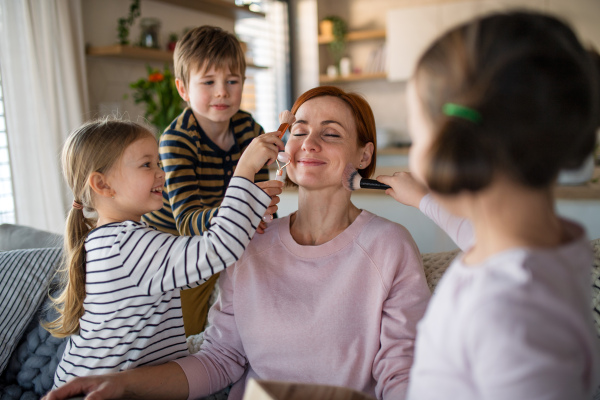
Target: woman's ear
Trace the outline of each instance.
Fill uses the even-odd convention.
[[[177,90],[180,96],[184,101],[188,102],[189,100],[189,95],[185,86],[183,82],[179,79],[175,79],[175,82]]]
[[[110,186],[106,179],[105,175],[99,172],[93,172],[88,179],[88,183],[92,190],[97,194],[104,197],[110,197],[114,196],[114,190]]]
[[[374,151],[374,145],[372,142],[368,142],[364,147],[362,150],[362,154],[361,156],[360,163],[362,166],[361,168],[363,169],[369,166],[372,160],[372,158]]]

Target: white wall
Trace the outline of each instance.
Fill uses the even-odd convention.
[[[110,58],[88,57],[86,58],[90,100],[90,108],[88,118],[92,118],[112,113],[118,110],[119,113],[127,113],[130,119],[135,120],[138,116],[143,116],[143,109],[133,103],[129,84],[147,75],[146,66],[148,64],[155,68],[163,68],[165,62],[147,62],[140,60],[130,60]],[[150,0],[141,0],[141,16],[137,19],[131,29],[129,38],[131,43],[138,42],[140,33],[140,20],[145,17],[155,17],[161,21],[160,35],[159,42],[162,48],[166,48],[168,35],[172,32],[176,33],[180,36],[185,28],[208,24],[222,27],[222,28],[234,33],[234,24],[233,20],[204,13],[190,9]],[[86,0],[82,2],[85,40],[86,45],[97,46],[113,45],[118,43],[117,30],[117,19],[128,16],[130,1],[120,0]],[[128,99],[124,99],[124,95],[129,95]]]

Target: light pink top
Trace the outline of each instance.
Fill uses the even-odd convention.
[[[200,353],[178,360],[188,379],[191,399],[206,395],[237,381],[229,396],[230,400],[241,399],[247,378],[251,378],[326,384],[350,387],[383,399],[403,399],[406,393],[409,371],[412,364],[416,324],[423,314],[430,296],[417,246],[405,228],[363,210],[355,221],[342,233],[327,243],[316,246],[303,246],[296,243],[290,234],[288,217],[274,220],[263,235],[256,235],[238,263],[220,274],[220,298],[208,315],[213,324],[207,331]],[[248,363],[247,377],[242,376]]]
[[[593,261],[590,245],[581,227],[563,220],[565,228],[571,231],[576,239],[564,245],[549,249],[515,248],[496,254],[478,265],[465,265],[461,255],[454,261],[436,289],[423,320],[419,323],[415,357],[408,397],[417,400],[440,399],[483,400],[497,399],[558,400],[590,399],[599,382],[598,338],[592,326],[590,271]],[[473,231],[469,222],[451,217],[427,197],[421,204],[421,210],[434,219],[443,229],[463,243],[474,243],[464,232]]]

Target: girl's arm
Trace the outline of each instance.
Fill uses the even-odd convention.
[[[472,224],[468,219],[456,216],[450,213],[436,202],[429,193],[420,200],[419,209],[446,233],[457,245],[463,251],[465,251],[474,245],[474,232]]]
[[[124,230],[121,237],[116,240],[120,247],[119,250],[125,272],[134,286],[143,289],[146,294],[158,294],[205,280],[234,263],[240,257],[253,235],[271,199],[267,194],[247,179],[234,176],[227,190],[218,215],[213,218],[213,224],[203,236],[175,236],[148,228],[144,225],[137,226],[133,229]]]
[[[386,190],[386,193],[402,204],[417,208],[427,216],[443,230],[447,233],[463,252],[474,244],[474,232],[471,222],[464,218],[458,217],[451,214],[437,203],[429,193],[427,188],[413,178],[411,173],[407,172],[397,172],[392,176],[378,176],[377,180],[392,187]]]

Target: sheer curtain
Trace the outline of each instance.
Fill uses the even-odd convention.
[[[81,0],[0,0],[0,66],[2,70],[7,129],[15,198],[17,223],[56,232],[63,232],[65,214],[72,200],[61,174],[60,163],[60,152],[64,141],[70,132],[82,123],[87,105],[87,91],[81,11]]]

